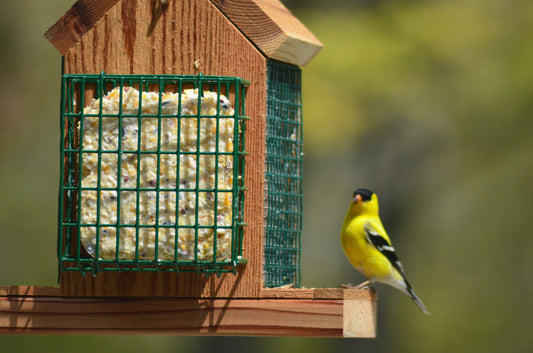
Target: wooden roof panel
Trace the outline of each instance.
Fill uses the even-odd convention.
[[[114,6],[120,0],[78,0],[71,8],[43,34],[56,48],[63,56],[72,46],[78,43],[85,34],[104,16],[106,12]]]
[[[211,0],[267,57],[285,62],[302,66],[308,63],[324,45],[278,0]]]
[[[302,66],[309,62],[324,45],[278,0],[210,0],[249,39],[266,57]],[[59,20],[46,31],[44,35],[56,48],[63,56],[72,47],[78,43],[85,34],[92,30],[95,24],[104,17],[107,12],[116,5],[119,0],[78,0]]]

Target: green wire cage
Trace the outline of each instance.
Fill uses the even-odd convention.
[[[58,245],[59,270],[95,274],[102,271],[138,271],[215,273],[236,272],[236,266],[246,262],[242,257],[245,151],[245,101],[247,81],[235,77],[166,75],[108,75],[103,72],[99,75],[62,75],[61,128],[62,134]]]
[[[266,217],[264,248],[264,287],[274,287],[291,284],[297,287],[300,285],[300,244],[302,228],[303,203],[302,199],[303,163],[301,79],[301,69],[297,66],[276,61],[269,60],[267,66],[267,80],[266,159],[265,176],[267,188]]]

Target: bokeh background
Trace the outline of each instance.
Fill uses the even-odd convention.
[[[349,266],[339,246],[339,230],[353,189],[367,186],[380,195],[382,217],[414,287],[433,314],[425,317],[407,297],[392,288],[376,285],[379,295],[378,337],[374,339],[152,337],[129,336],[0,336],[1,352],[93,352],[98,351],[133,352],[222,351],[363,352],[529,352],[532,346],[533,282],[531,217],[533,201],[533,2],[526,0],[371,1],[367,0],[285,0],[286,4],[326,46],[303,71],[305,176],[305,206],[302,259],[302,285],[309,287],[335,287],[343,283],[357,283],[365,279]],[[0,286],[19,284],[57,285],[56,241],[59,156],[59,129],[60,55],[41,34],[72,5],[73,0],[23,1],[3,0],[0,19]]]

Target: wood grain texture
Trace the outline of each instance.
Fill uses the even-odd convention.
[[[81,39],[101,18],[110,8],[116,4],[118,0],[78,0],[59,20],[46,31],[44,35],[56,48],[61,54],[65,54],[67,50],[81,40]]]
[[[331,337],[376,337],[376,306],[374,300],[310,299],[230,299],[144,298],[74,298],[49,295],[58,288],[47,289],[43,287],[21,287],[0,287],[0,334],[158,334],[181,335],[298,336]],[[30,291],[35,295],[26,295]],[[27,293],[22,295],[16,293]]]
[[[294,288],[289,289],[271,288],[263,288],[260,292],[260,297],[266,299],[292,299],[296,298],[307,299],[313,299],[315,291],[314,289]]]
[[[372,300],[358,300],[349,299],[344,300],[343,311],[344,320],[343,333],[344,337],[350,337],[354,338],[361,337],[375,337],[377,330],[377,302]]]
[[[237,275],[227,274],[218,279],[214,275],[207,279],[201,274],[149,273],[122,273],[110,272],[100,273],[95,277],[90,276],[82,277],[78,272],[66,272],[61,275],[61,286],[65,296],[120,296],[249,297],[257,298],[262,287],[264,174],[265,154],[266,78],[266,57],[208,0],[191,0],[169,1],[165,6],[158,1],[120,0],[73,46],[64,53],[64,73],[92,74],[104,71],[109,74],[197,74],[201,72],[206,75],[238,76],[251,82],[246,99],[246,114],[250,117],[246,130],[246,149],[249,154],[246,159],[245,186],[250,189],[245,194],[244,218],[248,225],[245,229],[243,245],[243,256],[249,261]]]
[[[211,0],[239,29],[256,46],[269,58],[301,66],[309,62],[324,45],[278,0]],[[108,10],[115,6],[123,13],[123,26],[124,32],[129,37],[125,39],[126,51],[131,52],[132,37],[136,37],[135,24],[137,7],[128,1],[122,1],[120,5],[118,0],[79,0],[51,27],[43,34],[56,48],[63,56],[72,47],[80,42],[83,36],[91,32],[95,24],[107,16]],[[147,30],[153,30],[157,21],[157,15],[161,15],[168,7],[173,7],[175,2],[182,1],[170,1],[164,5],[155,0],[144,1],[152,7],[155,21]],[[195,35],[193,32],[185,35]]]
[[[304,299],[347,299],[360,300],[377,301],[377,292],[372,289],[356,289],[334,288],[292,288],[288,289],[274,288],[263,288],[260,293],[260,298],[291,299],[297,298]]]
[[[269,58],[300,66],[304,66],[316,55],[323,45],[279,0],[212,0],[231,21]]]
[[[62,293],[60,287],[40,286],[7,286],[5,287],[0,287],[0,297],[18,296],[19,297],[32,296],[36,297],[43,296],[48,296],[59,297]]]
[[[377,292],[373,289],[369,288],[359,289],[333,288],[316,288],[314,291],[314,299],[335,299],[358,300],[377,301]]]

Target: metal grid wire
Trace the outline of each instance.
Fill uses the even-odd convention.
[[[59,204],[58,250],[59,270],[95,274],[101,271],[123,271],[194,272],[220,275],[225,272],[236,273],[236,266],[246,262],[242,257],[244,186],[244,163],[245,105],[247,81],[234,77],[167,75],[107,75],[103,72],[99,75],[63,75],[61,105],[61,166]],[[163,113],[165,104],[162,98],[166,92],[180,93],[189,88],[197,90],[197,97],[203,97],[206,91],[217,92],[216,114],[204,115],[202,109],[203,99],[197,99],[197,112],[190,115],[182,114],[182,94],[178,95],[177,108],[173,114]],[[100,100],[97,113],[85,114],[85,107],[114,89],[119,88],[118,114],[105,114]],[[171,151],[162,148],[165,119],[173,119],[177,124],[177,148]],[[232,150],[222,151],[219,147],[219,131],[222,119],[232,119]],[[182,224],[183,213],[178,206],[183,194],[195,195],[193,224]],[[118,139],[115,149],[103,148],[106,142],[102,129],[105,119],[113,119],[118,126],[114,138]],[[88,119],[98,122],[97,148],[84,147],[84,126]],[[182,186],[180,162],[186,156],[195,163],[191,172],[196,174],[194,186]],[[124,92],[129,86],[139,91],[138,108],[136,114],[124,113]],[[139,201],[147,194],[154,198],[155,212],[149,216],[153,221],[147,223],[140,220]],[[84,158],[91,155],[96,157],[98,167],[96,181],[91,185],[84,185],[83,181],[86,165]],[[139,123],[131,129],[136,131],[137,148],[127,150],[121,142],[128,119]],[[147,184],[140,180],[142,162],[148,155],[156,161],[155,179]],[[144,123],[150,119],[155,123],[156,148],[146,149],[142,144]],[[84,194],[95,194],[95,211],[91,220],[82,222],[82,199]],[[212,159],[214,168],[214,180],[207,186],[199,180],[201,160]],[[219,201],[224,197],[231,202],[231,224],[220,225],[217,216]],[[208,122],[216,138],[214,150],[201,149],[200,132]],[[111,188],[102,181],[105,164],[101,161],[110,159],[116,162],[116,182]],[[231,234],[230,255],[219,259],[218,233],[230,230]],[[174,234],[172,258],[161,259],[159,246],[163,234]],[[115,237],[112,258],[102,258],[103,231],[112,230]],[[163,159],[173,158],[175,165],[173,172],[175,180],[173,188],[163,183]],[[187,258],[180,253],[181,246],[178,234],[185,231],[192,232],[194,247]],[[184,150],[180,128],[187,119],[194,124],[187,138],[197,139],[195,148]],[[120,236],[126,229],[135,233],[134,253],[126,258],[122,258],[124,240]],[[149,229],[153,233],[152,246],[154,253],[148,258],[140,252],[141,234]],[[126,155],[135,160],[136,180],[133,186],[122,176]],[[199,259],[200,234],[211,234],[211,259]],[[143,93],[155,92],[157,101],[155,114],[145,114],[142,109]],[[200,195],[211,203],[211,224],[199,222]],[[230,160],[231,186],[222,188],[219,183],[222,172],[218,160]],[[175,213],[167,220],[160,219],[160,208],[163,198],[173,198]],[[96,241],[95,247],[90,249],[81,240],[81,232],[93,228]],[[234,105],[234,115],[221,115],[222,94]],[[114,221],[104,222],[100,215],[111,207],[114,211]],[[127,220],[121,217],[126,207],[134,207],[134,216]],[[134,195],[134,205],[121,203],[125,195]],[[101,206],[105,195],[111,195],[112,206]]]
[[[301,71],[299,67],[275,61],[268,61],[267,125],[266,186],[267,190],[266,227],[264,258],[264,287],[275,287],[289,284],[300,285],[300,243],[302,224],[302,114],[301,87]]]

